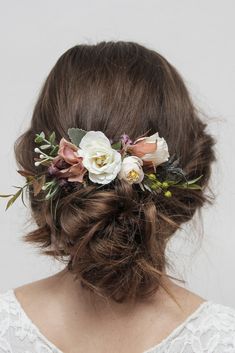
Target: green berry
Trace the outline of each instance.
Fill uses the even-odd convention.
[[[164,195],[166,197],[171,197],[172,195],[172,194],[169,190],[165,192]]]
[[[149,175],[148,173],[148,178],[151,180],[156,180],[156,175],[152,173],[150,173]]]
[[[162,182],[162,187],[164,188],[166,188],[170,185],[166,182]]]

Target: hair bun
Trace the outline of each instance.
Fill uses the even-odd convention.
[[[216,159],[213,147],[216,141],[206,130],[206,125],[202,120],[193,104],[182,78],[176,69],[160,54],[137,43],[121,41],[117,42],[101,42],[95,45],[78,45],[66,51],[58,60],[45,81],[35,106],[31,123],[29,129],[19,137],[15,144],[15,151],[17,162],[24,170],[37,173],[38,169],[34,164],[34,137],[37,132],[43,131],[47,137],[53,131],[58,139],[67,139],[68,129],[72,127],[87,131],[101,131],[113,141],[118,141],[123,131],[134,140],[147,131],[151,134],[157,132],[166,139],[170,155],[175,154],[180,157],[182,169],[186,171],[188,180],[203,176],[200,180],[201,189],[175,189],[171,197],[141,191],[138,184],[130,185],[117,179],[112,183],[99,189],[94,184],[84,188],[76,187],[72,190],[65,190],[61,198],[52,200],[52,206],[56,212],[51,213],[51,203],[30,192],[29,197],[32,213],[37,225],[36,229],[28,233],[23,239],[42,247],[44,253],[69,263],[69,268],[85,287],[101,295],[108,296],[118,301],[123,301],[129,298],[144,298],[154,293],[159,286],[166,269],[165,247],[169,239],[182,224],[190,220],[198,209],[211,200],[207,187],[210,179],[212,162]]]

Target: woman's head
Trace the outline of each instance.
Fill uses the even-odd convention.
[[[117,142],[124,132],[134,140],[148,131],[148,136],[159,131],[159,136],[164,137],[168,145],[170,155],[175,154],[180,157],[180,165],[185,172],[188,179],[196,178],[203,175],[199,182],[203,190],[183,189],[176,189],[170,199],[162,195],[140,191],[134,186],[117,179],[114,184],[97,189],[94,185],[83,188],[76,188],[54,200],[57,208],[56,218],[52,215],[50,201],[40,201],[41,195],[35,196],[29,193],[32,213],[38,227],[25,236],[25,240],[40,245],[46,254],[68,260],[68,268],[81,281],[82,285],[97,293],[107,296],[118,301],[134,298],[138,299],[147,297],[158,289],[166,265],[165,248],[168,240],[182,224],[190,220],[196,211],[211,199],[206,193],[211,172],[211,165],[215,158],[213,147],[215,140],[206,130],[207,124],[200,119],[182,79],[178,72],[166,59],[156,52],[136,43],[119,41],[117,42],[101,42],[95,45],[78,45],[68,50],[60,57],[48,76],[43,86],[34,109],[30,127],[15,143],[15,151],[18,164],[23,168],[34,173],[38,173],[38,168],[34,164],[34,138],[36,133],[43,131],[48,134],[54,131],[59,141],[62,137],[68,139],[67,132],[70,127],[78,127],[87,131],[92,130],[102,131],[110,139]]]

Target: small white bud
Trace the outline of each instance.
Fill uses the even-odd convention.
[[[37,161],[33,164],[35,164],[35,166],[39,166],[41,162],[39,161]]]
[[[44,157],[43,153],[42,155],[41,153],[39,157],[41,158],[39,159],[41,159],[45,158]]]
[[[35,148],[34,151],[37,153],[41,153],[40,149],[39,148]]]

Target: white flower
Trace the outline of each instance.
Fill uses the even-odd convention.
[[[89,179],[93,182],[101,184],[107,184],[111,182],[117,175],[121,168],[121,154],[117,151],[113,149],[108,138],[107,138],[103,132],[99,131],[88,131],[83,138],[82,138],[77,151],[78,156],[83,157],[83,161],[82,162],[84,166],[89,172]]]
[[[118,176],[119,179],[123,179],[130,183],[130,184],[135,183],[139,183],[143,180],[144,176],[144,173],[142,169],[143,162],[142,161],[139,157],[133,156],[129,156],[124,158],[122,162],[122,166]]]

